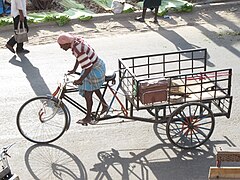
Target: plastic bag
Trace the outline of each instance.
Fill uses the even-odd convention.
[[[123,9],[124,9],[124,5],[125,1],[117,0],[113,0],[112,3],[111,7],[114,14],[118,14],[122,13]]]

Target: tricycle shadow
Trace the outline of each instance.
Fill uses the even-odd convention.
[[[188,150],[184,150],[175,148],[170,144],[163,143],[155,145],[147,149],[123,149],[117,150],[113,148],[108,151],[100,151],[97,155],[100,162],[95,164],[91,170],[97,173],[95,180],[106,179],[125,179],[123,180],[132,179],[160,179],[169,180],[176,179],[180,180],[193,179],[207,179],[208,175],[209,167],[215,163],[215,158],[213,144],[222,144],[227,142],[217,142],[209,142],[200,148]],[[156,159],[157,155],[159,158]]]
[[[181,180],[192,179],[207,179],[208,171],[211,165],[215,164],[214,145],[219,144],[230,144],[226,141],[209,141],[202,146],[195,149],[187,150],[183,150],[175,147],[166,141],[167,139],[165,133],[161,133],[160,131],[165,129],[162,127],[158,127],[158,136],[161,138],[162,142],[149,148],[135,149],[116,149],[112,148],[109,150],[96,152],[100,162],[94,163],[89,172],[85,167],[81,160],[77,156],[63,148],[52,144],[36,144],[28,148],[25,154],[25,160],[26,166],[33,179],[72,179],[85,180],[94,177],[95,180],[106,179],[161,179],[168,180],[177,178]],[[159,125],[164,127],[164,124]]]

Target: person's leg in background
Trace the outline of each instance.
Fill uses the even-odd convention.
[[[143,8],[142,15],[141,17],[137,17],[134,19],[140,22],[145,22],[145,17],[147,8],[149,8],[153,11],[154,9],[154,21],[152,22],[157,23],[158,23],[157,19],[159,7],[161,4],[161,0],[144,0],[143,3]]]
[[[28,53],[29,51],[23,48],[23,43],[17,43],[14,37],[14,34],[9,40],[6,45],[6,46],[11,52],[15,53],[15,51],[13,47],[15,46],[16,43],[17,45],[16,52],[19,53]],[[17,16],[14,18],[13,17],[14,25],[14,29],[15,31],[18,27],[19,20],[20,16],[19,15]],[[27,30],[28,33],[29,29],[27,22],[27,18],[25,17],[24,21],[24,25]],[[19,26],[22,27],[22,26],[23,25]]]
[[[16,52],[19,53],[29,53],[29,51],[23,48],[23,43],[17,43],[17,44]],[[29,29],[27,22],[27,19],[25,16],[24,21],[24,25],[27,30],[28,33]]]
[[[145,18],[147,9],[147,7],[145,3],[146,3],[146,0],[144,0],[143,3],[143,8],[142,15],[140,17],[136,17],[135,20],[141,22],[145,22]]]
[[[147,8],[144,7],[142,12],[142,16],[140,17],[136,17],[135,20],[141,22],[145,22],[145,17]]]
[[[159,6],[155,7],[154,17],[154,21],[152,22],[157,23],[158,23],[157,17],[158,15]]]
[[[6,46],[11,52],[15,53],[15,50],[13,48],[17,42],[16,41],[14,37],[14,34],[8,41],[6,45]],[[14,25],[13,23],[14,27],[14,32],[16,30],[18,25],[20,15],[19,17],[19,15],[14,18],[13,19]]]
[[[0,17],[4,16],[4,5],[3,0],[0,0]]]

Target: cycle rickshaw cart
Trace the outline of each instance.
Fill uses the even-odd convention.
[[[214,129],[215,121],[215,117],[222,116],[230,117],[232,102],[231,89],[232,69],[224,69],[207,71],[207,49],[202,48],[173,52],[123,58],[118,59],[119,82],[115,86],[114,90],[110,83],[115,81],[116,73],[106,76],[106,81],[103,87],[103,96],[105,96],[107,88],[114,94],[109,104],[109,111],[116,99],[121,106],[122,114],[108,115],[108,110],[104,116],[98,115],[100,104],[97,108],[96,113],[91,114],[96,123],[97,122],[113,118],[123,118],[154,123],[166,123],[166,134],[171,143],[176,146],[185,149],[195,148],[205,143],[210,137]],[[54,141],[60,137],[69,128],[71,116],[69,111],[63,99],[86,114],[86,109],[67,95],[68,93],[77,92],[77,88],[66,88],[67,81],[65,79],[65,83],[57,88],[53,95],[49,96],[36,97],[29,100],[22,105],[17,115],[17,125],[20,132],[24,137],[33,142],[38,143],[49,143]],[[118,98],[119,91],[123,92],[125,103]],[[139,116],[134,112],[143,110],[148,116],[144,115]]]

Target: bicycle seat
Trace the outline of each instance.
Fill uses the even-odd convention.
[[[105,75],[105,80],[106,82],[115,80],[116,74],[116,72],[114,71],[107,71]]]

